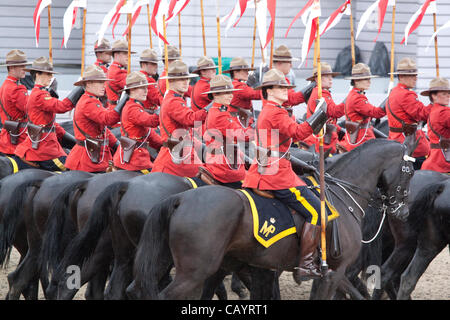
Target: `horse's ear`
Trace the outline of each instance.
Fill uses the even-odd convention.
[[[331,148],[330,148],[324,152],[324,159],[328,158],[331,152]]]
[[[315,148],[315,144],[313,144],[310,146],[309,147],[308,151],[314,154],[316,153]]]

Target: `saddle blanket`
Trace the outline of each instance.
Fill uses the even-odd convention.
[[[260,196],[248,189],[241,189],[237,191],[241,191],[248,199],[250,204],[253,220],[253,234],[256,240],[266,248],[283,238],[297,232],[291,211],[286,205],[276,198],[272,199]],[[327,222],[331,221],[339,216],[339,214],[335,208],[329,203],[328,199],[326,199]],[[308,177],[305,180],[308,186],[315,186],[312,190],[319,198],[318,182],[312,177]]]

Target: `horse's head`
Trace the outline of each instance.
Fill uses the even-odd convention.
[[[387,210],[387,213],[403,221],[408,217],[409,213],[408,204],[409,184],[414,172],[413,162],[416,160],[408,155],[409,151],[408,148],[402,145],[402,157],[398,156],[393,156],[393,161],[383,172],[379,184],[382,193],[383,209]]]

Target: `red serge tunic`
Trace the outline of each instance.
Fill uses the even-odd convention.
[[[259,138],[256,139],[259,146],[261,142],[263,148],[269,148],[274,151],[278,151],[281,156],[288,152],[292,141],[300,141],[312,134],[313,130],[307,122],[299,124],[290,116],[285,108],[271,101],[264,100],[262,110],[258,118],[257,127]],[[279,190],[306,185],[295,173],[292,168],[290,161],[284,158],[270,157],[268,161],[269,165],[265,169],[264,174],[259,173],[257,160],[255,158],[246,175],[243,184],[244,187],[251,188],[257,188],[261,190]],[[281,143],[279,147],[276,146]]]
[[[302,92],[298,91],[297,93],[292,87],[288,92],[288,99],[284,104],[283,102],[283,106],[294,106],[299,104],[305,102],[305,99]],[[285,79],[289,85],[291,83],[289,79],[286,76]]]
[[[97,59],[94,64],[99,67],[103,70],[106,75],[108,71],[108,68],[109,64],[99,59]]]
[[[328,117],[332,118],[328,122],[336,127],[336,130],[332,132],[331,140],[330,144],[324,144],[324,152],[331,148],[331,152],[334,153],[336,152],[336,142],[338,141],[338,137],[337,132],[340,128],[337,124],[337,120],[345,114],[344,107],[343,103],[339,104],[335,104],[331,96],[331,92],[326,89],[322,89],[322,96],[327,104],[327,113]],[[307,106],[307,119],[315,112],[316,105],[316,101],[318,98],[318,87],[315,87],[312,92]],[[316,144],[316,151],[319,151],[319,139],[311,135],[305,142],[309,144]]]
[[[108,103],[115,102],[119,100],[120,95],[120,91],[125,87],[126,83],[127,71],[126,67],[119,63],[114,61],[108,69],[107,78],[112,80],[105,83],[106,92]]]
[[[159,93],[157,88],[156,87],[156,83],[155,79],[146,72],[144,70],[140,70],[140,72],[144,74],[149,84],[148,87],[147,100],[143,102],[144,106],[144,109],[155,110],[160,106]]]
[[[345,106],[348,118],[348,120],[355,122],[361,122],[362,124],[366,124],[370,122],[371,118],[381,118],[386,115],[385,111],[383,109],[374,106],[370,104],[364,92],[354,87],[348,94]],[[351,144],[349,135],[347,132],[344,139],[339,143],[349,151],[369,140],[376,138],[374,134],[372,126],[360,129],[355,144]]]
[[[445,138],[450,138],[450,107],[444,106],[438,104],[434,104],[431,109],[432,109],[428,120],[428,135],[430,139],[430,144],[439,144],[440,139],[430,128],[430,122],[433,129],[441,136]],[[450,163],[445,160],[442,150],[432,148],[429,156],[424,162],[421,169],[426,170],[432,170],[444,173],[450,173]]]
[[[237,109],[230,106],[225,106],[220,104],[214,103],[208,113],[205,123],[206,132],[205,133],[206,144],[209,150],[216,149],[215,153],[208,152],[206,156],[206,162],[204,166],[213,176],[217,180],[223,183],[228,183],[240,181],[245,178],[245,172],[243,153],[240,151],[236,158],[237,169],[233,169],[229,163],[223,152],[229,152],[231,157],[233,150],[227,150],[223,148],[224,144],[229,143],[235,144],[246,141],[253,140],[254,135],[254,131],[252,127],[243,128],[240,123],[237,117]],[[214,137],[220,137],[217,141]]]
[[[113,109],[104,108],[98,97],[86,91],[78,102],[75,109],[74,116],[74,126],[75,139],[83,141],[87,138],[78,130],[77,124],[84,133],[88,134],[90,138],[103,139],[104,142],[102,146],[99,159],[99,163],[93,163],[90,158],[86,150],[85,146],[76,145],[73,147],[66,160],[65,166],[71,170],[78,170],[90,172],[94,172],[105,171],[109,165],[108,161],[113,159],[109,148],[114,145],[117,140],[106,126],[111,126],[117,123],[120,119],[120,115]]]
[[[35,85],[30,94],[27,105],[27,112],[29,121],[33,124],[43,126],[47,128],[52,128],[55,124],[55,119],[56,113],[64,113],[73,109],[74,106],[70,100],[66,98],[61,101],[51,96],[49,92],[43,86]],[[40,142],[37,149],[32,149],[32,142],[28,136],[22,143],[17,146],[15,153],[19,158],[24,158],[29,161],[42,161],[54,159],[66,155],[58,141],[56,131],[41,132]]]
[[[158,79],[157,90],[158,90],[160,103],[161,106],[164,98],[164,95],[166,91],[166,79]],[[192,91],[192,86],[189,86],[189,90],[184,94],[184,97],[191,97]],[[164,69],[162,73],[160,76],[160,78],[166,76],[166,72]]]
[[[191,98],[191,108],[195,111],[199,110],[205,107],[211,103],[211,100],[209,99],[207,94],[202,93],[210,91],[210,79],[203,77],[201,77],[192,88],[192,92],[190,96]]]
[[[233,85],[235,89],[240,89],[240,91],[233,92],[233,98],[230,105],[249,110],[253,109],[252,108],[252,100],[260,100],[262,99],[260,90],[255,90],[246,84],[246,82],[242,80],[233,80]]]
[[[427,121],[429,115],[431,111],[431,105],[427,106],[420,102],[417,95],[413,90],[409,89],[403,84],[399,83],[391,92],[388,99],[388,102],[393,113],[400,119],[409,124],[421,121]],[[413,154],[414,157],[418,157],[427,156],[430,152],[430,147],[429,142],[422,130],[416,130],[416,139],[421,138],[415,151]],[[386,111],[388,119],[389,127],[400,128],[402,127],[401,123],[396,119],[394,118],[389,110],[388,105],[386,105]],[[390,130],[388,139],[397,141],[403,144],[404,138],[404,134],[401,132],[393,132]]]
[[[150,114],[146,112],[143,103],[134,99],[130,99],[124,107],[121,117],[121,134],[130,138],[138,142],[129,162],[125,163],[123,160],[123,150],[120,145],[114,156],[114,165],[119,168],[134,171],[149,169],[153,167],[147,147],[143,146],[143,142],[148,142],[150,146],[156,149],[160,148],[162,144],[162,138],[152,129],[157,127],[159,123],[159,116],[156,114]]]
[[[184,98],[172,90],[169,90],[162,103],[160,114],[160,121],[161,135],[163,141],[167,141],[169,134],[175,138],[179,138],[188,133],[187,139],[192,139],[192,130],[189,129],[194,127],[194,122],[198,121],[201,122],[207,117],[207,111],[203,109],[194,112],[191,108],[188,107]],[[163,146],[154,162],[152,172],[164,172],[179,176],[194,177],[198,173],[198,169],[202,162],[198,157],[194,147],[184,147],[181,159],[179,164],[174,163],[172,157],[168,148]],[[179,157],[178,153],[175,157]]]
[[[0,112],[2,124],[7,120],[17,121],[22,123],[19,133],[21,133],[17,140],[19,144],[24,141],[27,136],[25,127],[27,122],[26,115],[26,106],[28,98],[28,93],[26,87],[20,84],[19,80],[11,76],[8,76],[0,89],[0,101],[4,107],[0,107]],[[0,133],[0,152],[7,154],[14,154],[17,145],[11,144],[10,135],[3,126]],[[2,108],[5,109],[8,114],[11,118],[9,119]]]

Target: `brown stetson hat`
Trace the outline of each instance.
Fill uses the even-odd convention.
[[[438,77],[430,81],[429,89],[422,92],[421,93],[422,96],[431,96],[429,95],[433,92],[445,91],[450,92],[450,87],[449,82],[447,79]]]
[[[89,65],[85,70],[81,79],[74,83],[74,86],[81,86],[85,85],[86,82],[91,81],[108,81],[113,79],[108,79],[105,74],[101,68],[95,65]]]
[[[14,49],[7,53],[5,63],[0,65],[1,66],[18,66],[31,65],[32,63],[28,61],[27,60],[26,54],[22,51],[17,49]]]
[[[110,43],[107,39],[103,38],[99,44],[97,39],[95,42],[94,47],[94,52],[112,52],[112,49]]]
[[[406,57],[402,59],[398,63],[397,67],[397,71],[391,74],[396,75],[418,75],[418,72],[416,62],[410,58]]]
[[[31,67],[28,67],[23,70],[28,71],[35,71],[48,73],[52,74],[56,74],[58,73],[53,71],[53,66],[47,58],[42,56],[33,61]]]
[[[293,57],[290,49],[285,45],[281,45],[277,48],[276,48],[273,54],[273,60],[274,62],[278,61],[283,62],[289,62],[298,61],[299,59]]]
[[[222,72],[224,73],[228,73],[232,71],[243,70],[255,70],[255,68],[250,67],[243,57],[236,57],[231,60],[229,69],[225,71]]]
[[[180,52],[178,48],[172,45],[169,45],[167,46],[168,60],[181,60],[181,57]],[[165,61],[165,54],[163,51],[162,57],[162,61]]]
[[[124,40],[117,40],[112,44],[111,51],[112,53],[117,52],[128,52],[128,42]],[[137,53],[134,51],[130,51],[130,53]]]
[[[374,78],[379,77],[371,74],[370,67],[363,63],[358,63],[354,65],[352,69],[352,73],[351,77],[347,77],[344,79],[353,80],[360,80]]]
[[[238,91],[242,89],[235,89],[233,86],[231,78],[227,76],[222,74],[218,74],[213,77],[210,81],[210,91],[201,93],[203,94],[216,93],[220,93]]]
[[[294,86],[296,85],[292,85],[287,82],[285,77],[283,73],[280,71],[276,69],[272,69],[270,70],[264,74],[262,84],[254,88],[257,90],[261,89],[265,87],[274,86],[278,86],[287,87],[288,89],[296,87]]]
[[[216,69],[219,66],[216,66],[212,58],[205,56],[203,56],[199,58],[197,62],[197,68],[193,71],[191,72],[195,73],[200,74],[200,70]]]
[[[189,73],[188,68],[188,67],[185,63],[180,60],[176,60],[172,62],[171,62],[168,67],[168,75],[166,76],[161,77],[158,79],[170,79],[168,80],[181,79],[198,77],[198,75],[196,74]]]
[[[155,49],[146,49],[141,53],[139,62],[148,62],[157,64],[158,62],[158,55]]]
[[[127,75],[126,79],[126,83],[125,87],[121,90],[119,91],[125,91],[125,90],[137,88],[142,87],[146,87],[150,85],[147,80],[146,76],[142,73],[138,71],[134,71]],[[157,83],[151,83],[151,85],[157,85]]]
[[[341,74],[338,72],[333,72],[331,66],[326,62],[321,62],[321,75],[330,75],[333,77],[334,77]],[[312,81],[316,78],[318,73],[317,69],[317,65],[313,70],[313,76],[310,77],[305,80]]]

